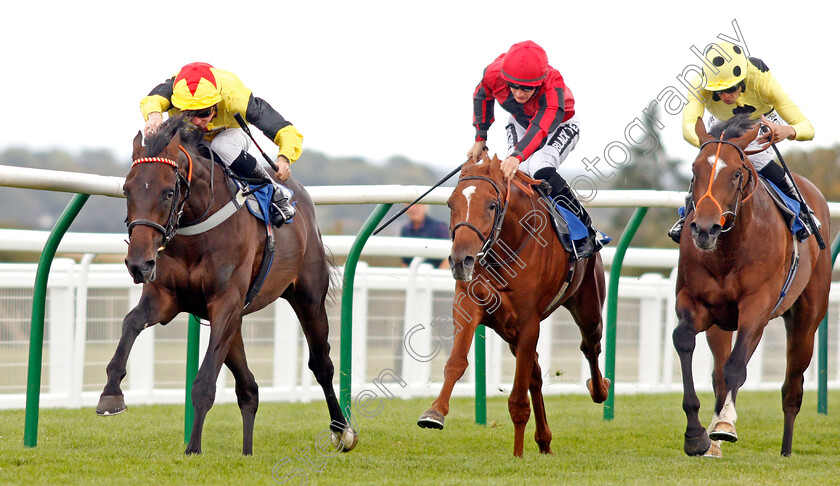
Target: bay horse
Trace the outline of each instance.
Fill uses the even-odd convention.
[[[540,322],[561,305],[568,309],[578,326],[582,337],[581,350],[589,363],[591,379],[586,382],[593,401],[599,403],[606,401],[611,383],[602,376],[598,364],[602,331],[602,309],[605,296],[604,270],[599,252],[587,259],[572,261],[551,227],[547,206],[532,187],[541,183],[518,171],[511,184],[504,180],[497,156],[490,160],[486,155],[478,161],[469,160],[462,167],[459,180],[448,200],[451,215],[450,226],[453,243],[449,262],[456,284],[453,314],[455,329],[453,348],[445,366],[443,386],[437,399],[418,421],[420,427],[442,429],[455,382],[461,378],[468,364],[467,357],[477,324],[485,324],[505,340],[516,359],[515,376],[508,402],[509,411],[514,427],[514,456],[522,457],[525,428],[531,411],[528,395],[530,390],[536,422],[535,440],[541,453],[551,453],[551,432],[547,422],[542,390],[543,380],[536,349],[540,331]]]
[[[759,125],[745,118],[736,117],[717,125],[708,133],[699,117],[695,129],[702,147],[693,165],[695,209],[686,218],[686,229],[681,236],[676,291],[677,326],[673,332],[673,341],[680,360],[684,389],[683,406],[687,419],[683,450],[690,456],[704,455],[721,458],[720,441],[737,441],[735,404],[737,393],[746,380],[746,368],[769,320],[782,315],[785,323],[787,346],[786,374],[782,387],[782,406],[785,421],[780,455],[791,455],[794,422],[802,403],[804,374],[812,358],[815,333],[827,310],[831,271],[830,252],[820,250],[814,237],[799,243],[788,228],[744,150],[758,133]],[[692,373],[692,358],[696,334],[704,330],[714,358],[713,385],[716,401],[709,433],[697,420],[700,403],[694,388]],[[821,233],[825,240],[829,235],[829,211],[825,198],[811,182],[799,175],[794,175],[796,183],[809,206],[823,223]],[[732,334],[735,330],[738,335],[732,347]]]
[[[124,318],[120,340],[107,369],[107,380],[96,411],[101,415],[113,415],[127,409],[120,384],[125,375],[127,359],[136,337],[145,328],[158,323],[166,324],[183,311],[210,321],[210,340],[190,393],[195,411],[192,433],[185,454],[201,454],[202,427],[215,398],[216,380],[224,363],[235,377],[235,389],[243,420],[243,454],[252,455],[253,429],[258,403],[258,386],[247,364],[241,328],[243,315],[262,309],[281,296],[289,302],[300,322],[310,350],[309,366],[323,390],[329,412],[333,444],[345,451],[351,450],[359,440],[340,410],[333,388],[334,366],[329,356],[328,325],[325,302],[329,290],[331,263],[325,254],[312,200],[300,184],[291,178],[285,182],[294,193],[297,211],[294,221],[276,229],[252,216],[246,209],[235,210],[225,219],[218,218],[235,198],[236,189],[220,165],[199,154],[198,145],[204,134],[180,115],[167,120],[143,147],[139,131],[133,142],[133,163],[124,183],[129,234],[126,265],[136,284],[144,284],[140,301]],[[268,231],[274,231],[273,263],[259,291],[245,308],[246,297],[261,268]],[[218,225],[197,234],[176,234],[177,230],[215,219]],[[291,339],[295,336],[278,336],[274,339]]]

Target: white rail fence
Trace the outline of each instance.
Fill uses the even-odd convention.
[[[393,390],[400,398],[437,395],[451,344],[451,306],[454,286],[450,273],[421,263],[423,257],[445,257],[450,244],[446,241],[373,237],[362,256],[421,255],[407,268],[381,268],[359,263],[354,288],[353,390],[372,389],[374,379],[387,373],[402,378],[408,386]],[[91,264],[93,253],[87,253],[78,264],[69,259],[56,259],[49,281],[41,406],[48,407],[95,406],[105,380],[105,368],[120,336],[122,318],[139,300],[141,286],[133,284],[123,264]],[[678,362],[669,337],[674,326],[674,270],[668,279],[657,273],[620,279],[616,365],[617,393],[681,391]],[[249,363],[258,381],[262,400],[300,401],[321,400],[321,393],[306,365],[308,356],[296,317],[283,300],[244,319],[244,332]],[[154,326],[142,332],[131,353],[124,389],[128,404],[184,402],[186,338],[186,315],[165,326]],[[0,269],[0,408],[24,408],[29,325],[36,265],[32,264],[1,264]],[[539,345],[546,393],[584,393],[588,367],[578,349],[580,336],[568,313],[561,309],[543,323]],[[771,322],[749,366],[745,389],[778,389],[783,379],[785,342],[782,322]],[[488,394],[508,393],[515,363],[502,340],[489,331],[487,349]],[[61,251],[78,246],[88,252],[126,248],[121,235],[69,234]],[[672,267],[676,262],[676,250],[629,250],[624,265]],[[694,363],[698,389],[710,390],[711,356],[700,336]],[[38,243],[46,233],[5,230],[0,231],[0,249]],[[330,307],[332,359],[338,368],[340,295]],[[840,388],[837,351],[840,344],[836,337],[829,345],[829,388]],[[232,376],[226,370],[219,377],[217,401],[235,402]],[[326,237],[326,243],[338,256],[347,253],[352,237]],[[464,396],[473,394],[473,367],[469,367],[455,393]],[[836,330],[839,298],[831,298],[829,325]],[[816,388],[816,356],[805,378],[808,389]],[[210,332],[202,326],[200,351],[203,355]],[[604,250],[605,262],[610,263],[613,249]]]
[[[139,299],[141,288],[132,283],[123,265],[91,264],[96,254],[125,254],[124,235],[66,234],[57,251],[84,255],[79,263],[60,259],[53,264],[48,288],[44,362],[40,404],[47,407],[94,406],[105,381],[105,367],[119,339],[123,317]],[[360,262],[354,284],[353,390],[371,389],[374,379],[385,374],[398,375],[408,386],[393,391],[401,397],[436,395],[451,345],[451,307],[454,283],[448,271],[433,269],[417,258],[409,268],[375,268]],[[681,391],[679,372],[670,338],[675,322],[673,309],[676,250],[629,249],[624,264],[666,269],[667,279],[658,273],[620,280],[616,364],[616,388],[619,393]],[[308,355],[295,315],[283,300],[245,318],[243,330],[250,366],[260,386],[262,400],[319,401],[322,395],[306,365]],[[142,332],[133,348],[123,389],[128,403],[178,403],[184,400],[187,316],[181,316],[167,326],[154,326]],[[0,408],[24,408],[26,372],[35,265],[0,263]],[[579,349],[579,333],[566,311],[561,309],[543,323],[539,345],[546,393],[583,393],[587,367]],[[0,166],[0,186],[122,197],[122,178],[14,167]],[[778,320],[770,323],[748,369],[747,389],[778,389],[783,378],[785,345],[783,324]],[[327,186],[307,188],[317,204],[399,203],[414,200],[428,188],[421,186]],[[374,237],[366,244],[363,256],[446,257],[450,245],[447,241]],[[679,207],[683,202],[683,193],[644,191],[599,191],[589,207]],[[490,331],[487,346],[488,394],[508,393],[515,363],[503,342]],[[0,250],[41,251],[47,238],[46,233],[0,229]],[[699,389],[711,390],[711,358],[701,336],[695,355],[695,377]],[[829,342],[828,387],[840,388],[839,342],[836,336]],[[340,294],[329,308],[333,362],[338,366]],[[235,401],[231,374],[225,370],[219,378],[217,401]],[[326,237],[325,241],[336,255],[347,255],[353,237]],[[469,396],[473,391],[473,371],[471,366],[454,393]],[[444,204],[452,188],[437,188],[425,198],[426,203]],[[837,292],[832,292],[829,314],[829,328],[836,330],[839,314]],[[806,375],[806,389],[816,389],[816,356]],[[606,267],[611,262],[614,247],[602,251]],[[200,352],[208,341],[207,327],[202,327]],[[830,203],[831,215],[840,217],[840,203]]]

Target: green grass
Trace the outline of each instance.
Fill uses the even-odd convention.
[[[416,418],[430,405],[431,399],[383,400],[380,412],[371,418],[355,413],[361,441],[353,452],[324,459],[314,449],[318,435],[328,425],[326,408],[321,400],[308,404],[262,403],[255,428],[254,457],[241,457],[241,419],[236,405],[218,405],[209,413],[204,432],[202,456],[183,456],[183,406],[131,406],[124,415],[97,418],[93,410],[42,409],[37,448],[23,448],[24,410],[0,411],[0,484],[273,484],[272,471],[279,462],[277,477],[288,476],[290,484],[360,484],[684,484],[725,481],[730,484],[837,484],[840,467],[840,414],[816,414],[816,393],[808,392],[797,421],[792,458],[780,458],[782,418],[779,392],[742,392],[738,398],[738,444],[724,444],[722,460],[685,457],[681,447],[685,421],[679,394],[617,396],[615,420],[604,422],[601,408],[584,396],[556,396],[546,398],[554,455],[540,455],[533,440],[533,420],[526,433],[525,458],[512,458],[513,428],[508,415],[506,396],[488,400],[488,427],[474,425],[471,399],[455,399],[444,431],[422,430],[415,425]],[[711,416],[712,396],[703,394],[701,416],[706,425]],[[829,397],[830,410],[836,409],[840,393],[832,392]],[[319,472],[297,458],[296,449],[307,456]]]

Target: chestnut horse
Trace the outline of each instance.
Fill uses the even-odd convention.
[[[323,390],[330,416],[333,444],[347,451],[355,446],[357,437],[342,414],[333,389],[334,368],[329,356],[328,325],[325,303],[329,288],[331,264],[326,256],[316,222],[314,205],[304,188],[291,178],[286,183],[294,192],[297,214],[292,222],[276,229],[254,218],[246,209],[233,210],[227,220],[218,217],[235,197],[236,189],[221,166],[198,154],[198,144],[203,135],[180,116],[168,120],[142,147],[140,132],[134,140],[133,163],[124,185],[129,236],[126,264],[135,282],[144,284],[140,301],[124,318],[121,339],[107,369],[107,381],[96,412],[101,415],[117,414],[127,409],[119,383],[125,376],[128,356],[136,337],[145,328],[158,323],[167,324],[181,312],[187,312],[210,321],[210,337],[207,350],[194,382],[191,395],[195,411],[192,433],[185,454],[200,453],[202,430],[206,415],[214,402],[217,378],[224,363],[235,377],[237,401],[243,418],[243,454],[251,455],[255,415],[258,407],[258,386],[247,364],[241,328],[243,315],[257,311],[280,297],[288,301],[299,319],[310,350],[309,366]],[[245,309],[246,295],[261,269],[268,231],[274,231],[273,262],[260,290]],[[176,230],[214,219],[218,225],[196,234],[176,234]],[[275,339],[291,339],[295,336],[275,336]]]
[[[586,382],[593,401],[600,403],[607,399],[610,383],[601,374],[598,365],[602,332],[602,308],[605,296],[604,273],[600,253],[583,260],[572,261],[551,227],[547,206],[530,186],[541,184],[518,171],[511,184],[504,180],[498,158],[485,158],[476,162],[469,161],[462,166],[460,178],[448,201],[451,214],[452,249],[449,261],[456,284],[453,314],[456,330],[453,348],[444,370],[444,382],[439,396],[418,421],[420,427],[442,429],[454,383],[463,376],[476,325],[481,324],[493,329],[507,342],[516,359],[515,376],[508,402],[510,415],[514,426],[514,456],[522,457],[525,428],[530,416],[529,390],[532,398],[536,424],[535,440],[541,453],[551,453],[551,432],[547,423],[542,393],[542,375],[536,350],[541,321],[561,305],[568,309],[580,329],[582,340],[581,349],[589,363],[591,379]]]
[[[673,341],[680,359],[684,389],[683,406],[688,420],[683,444],[686,454],[721,457],[720,441],[737,441],[735,403],[738,390],[745,382],[747,365],[769,320],[782,315],[787,337],[787,365],[782,391],[784,422],[781,456],[790,456],[794,423],[802,402],[804,373],[812,358],[815,333],[827,310],[831,270],[830,252],[820,250],[814,237],[799,243],[787,226],[743,150],[756,136],[760,127],[755,122],[737,117],[715,126],[710,135],[699,118],[695,127],[702,145],[693,166],[695,210],[688,215],[681,240],[676,289],[676,311],[679,322],[673,333]],[[705,331],[714,358],[713,385],[716,399],[713,419],[707,433],[698,420],[699,401],[694,388],[692,373],[692,358],[696,334]],[[817,187],[797,174],[795,180],[808,205],[823,223],[821,233],[824,239],[828,238],[829,209]],[[737,337],[732,347],[732,331],[737,331]],[[793,275],[788,289],[783,288]],[[798,257],[798,269],[793,270]]]

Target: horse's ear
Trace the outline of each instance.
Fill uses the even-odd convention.
[[[695,125],[695,132],[699,139],[701,145],[711,139],[714,138],[710,136],[706,130],[705,126],[700,116],[698,116]]]
[[[174,160],[176,160],[177,153],[181,144],[181,139],[180,130],[178,130],[172,138],[167,145],[166,149],[166,153]]]
[[[142,133],[138,130],[137,134],[133,140],[133,147],[132,160],[135,160],[141,156],[142,146]]]
[[[761,125],[757,123],[754,128],[750,130],[743,135],[739,137],[732,140],[733,144],[734,143],[742,149],[745,149],[751,142],[755,140],[758,135],[759,130]]]

